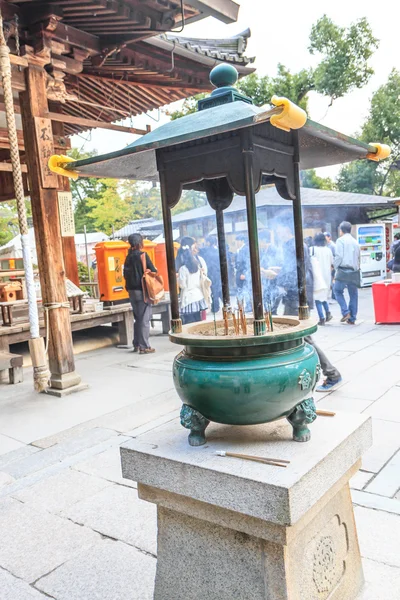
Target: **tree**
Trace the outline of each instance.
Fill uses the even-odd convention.
[[[179,109],[172,111],[166,111],[166,113],[170,118],[171,120],[175,120],[181,117],[186,115],[191,114],[197,111],[197,102],[208,95],[204,93],[200,93],[196,95],[185,99],[180,110]]]
[[[400,107],[399,103],[400,91],[400,74],[397,70],[393,69],[386,84],[382,85],[372,96],[370,112],[359,136],[360,140],[367,143],[376,142],[387,143],[391,148],[391,156],[387,159],[378,163],[373,161],[359,161],[343,166],[337,179],[338,190],[344,191],[383,195],[393,197],[400,197],[400,172],[392,168],[394,162],[400,158]]]
[[[121,195],[119,191],[119,184],[118,180],[112,179],[100,179],[102,189],[96,198],[87,197],[86,201],[89,209],[88,217],[92,219],[96,230],[102,231],[108,235],[112,233],[112,228],[117,229],[121,228],[131,220],[132,208],[129,199]]]
[[[320,57],[320,61],[316,68],[305,68],[294,74],[282,64],[277,64],[277,74],[273,76],[267,75],[259,76],[253,73],[242,79],[238,82],[237,87],[243,94],[251,98],[256,106],[260,106],[270,103],[271,98],[274,94],[287,97],[307,111],[307,94],[312,90],[330,98],[332,102],[355,89],[363,87],[369,80],[374,71],[367,62],[378,46],[378,40],[374,37],[370,26],[365,17],[347,27],[340,27],[325,15],[311,27],[309,53]],[[195,112],[198,98],[205,96],[203,94],[186,99],[181,109],[167,114],[173,119]]]
[[[300,175],[301,181],[301,186],[307,188],[315,188],[325,190],[334,190],[336,186],[332,179],[328,177],[324,178],[317,175],[315,169],[310,169],[306,171],[302,171]]]
[[[89,216],[91,209],[88,205],[87,200],[89,197],[93,200],[100,197],[101,192],[104,191],[104,187],[100,180],[96,178],[82,178],[80,177],[76,180],[70,180],[71,189],[74,207],[74,211],[75,229],[77,233],[83,233],[85,224],[88,231],[95,231],[95,226],[94,219]],[[81,160],[93,157],[97,155],[97,151],[93,151],[84,153],[80,152],[77,148],[72,148],[67,155],[76,160]]]
[[[0,246],[1,246],[7,243],[14,237],[20,233],[17,213],[16,200],[0,203]],[[29,199],[25,199],[25,205],[27,217],[31,217],[31,205]]]

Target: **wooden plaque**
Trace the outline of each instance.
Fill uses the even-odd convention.
[[[67,191],[58,191],[58,202],[60,223],[61,235],[63,237],[73,237],[75,234],[74,215],[72,197],[72,193]]]
[[[57,174],[52,172],[48,166],[48,160],[54,153],[53,137],[51,120],[46,118],[38,117],[34,117],[36,134],[36,141],[38,156],[38,161],[40,170],[42,186],[44,188],[58,188],[58,178]]]

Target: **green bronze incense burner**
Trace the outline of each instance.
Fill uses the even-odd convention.
[[[301,321],[294,317],[274,317],[275,332],[269,332],[262,336],[226,336],[204,335],[204,331],[209,331],[213,324],[209,322],[184,326],[182,333],[169,335],[172,342],[186,347],[175,359],[173,369],[174,384],[183,404],[181,412],[181,425],[190,430],[189,445],[196,446],[206,443],[205,431],[210,421],[233,425],[250,425],[270,422],[282,418],[287,418],[293,428],[293,440],[301,442],[310,440],[309,424],[315,420],[316,412],[312,395],[320,374],[320,366],[315,349],[304,341],[304,337],[312,334],[317,327],[313,319]]]

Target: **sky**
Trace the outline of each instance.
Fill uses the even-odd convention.
[[[309,35],[312,25],[325,13],[339,26],[346,26],[363,17],[367,18],[375,35],[380,41],[379,47],[370,60],[370,64],[375,72],[368,85],[337,100],[328,108],[330,100],[313,92],[309,94],[310,118],[348,135],[353,135],[359,130],[368,113],[371,96],[378,87],[385,83],[392,68],[400,69],[399,35],[395,4],[390,8],[389,3],[381,3],[371,0],[336,0],[330,3],[319,0],[289,0],[285,3],[269,2],[262,0],[242,0],[237,23],[228,25],[211,18],[187,26],[184,31],[185,36],[217,38],[230,37],[250,27],[251,35],[246,52],[247,56],[256,56],[255,66],[259,75],[275,75],[278,62],[282,63],[293,72],[315,65],[318,58],[310,55],[308,51]],[[133,141],[136,137],[126,134],[102,130],[96,130],[91,133],[72,137],[72,145],[86,151],[95,149],[101,154],[120,149]],[[169,120],[162,111],[153,111],[148,115],[139,116],[123,123],[136,127],[143,127],[149,123],[153,129]],[[336,166],[318,170],[320,175],[336,175]]]

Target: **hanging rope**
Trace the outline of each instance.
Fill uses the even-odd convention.
[[[39,320],[29,240],[23,183],[14,110],[12,86],[12,74],[8,48],[4,35],[2,14],[0,10],[0,75],[2,82],[7,126],[8,130],[14,187],[16,199],[24,265],[28,300],[30,331],[31,338],[30,347],[34,372],[34,384],[37,391],[44,391],[48,385],[49,375],[46,359],[44,353],[44,345],[43,340],[40,336]]]

